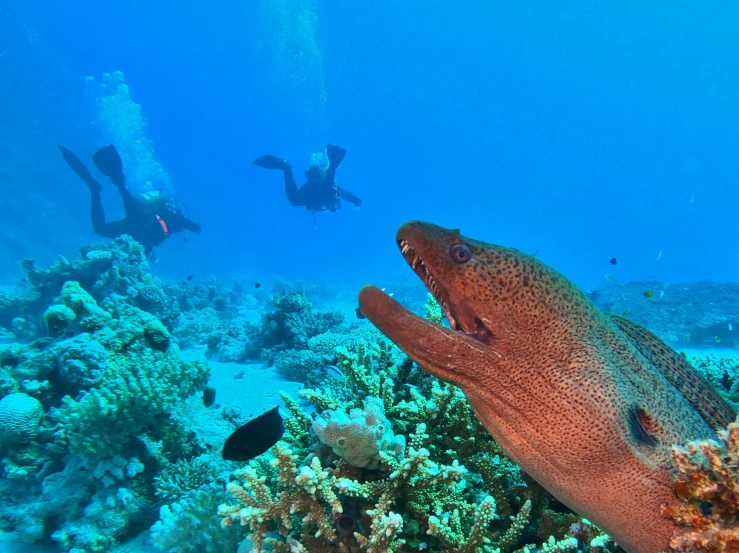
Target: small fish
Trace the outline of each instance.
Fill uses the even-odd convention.
[[[394,296],[394,293],[388,293],[389,296],[392,297]],[[386,291],[386,288],[383,287],[381,290],[384,292]],[[362,318],[364,318],[363,316]]]
[[[656,261],[659,261],[661,259],[662,255],[662,250],[660,250],[656,259]]]
[[[692,204],[694,203],[695,195],[692,195],[690,199],[689,203]]]
[[[654,298],[654,294],[653,291],[649,290],[647,290],[643,292],[643,296],[648,300],[650,300]]]
[[[733,325],[730,321],[730,323],[728,323],[728,329],[729,331],[733,331]]]
[[[26,277],[22,277],[21,280],[21,282],[28,282],[28,278]]]
[[[616,283],[618,284],[618,280],[615,275],[611,274],[612,273],[609,273],[605,274],[606,281],[607,280],[611,282]]]
[[[183,239],[184,242],[188,242],[188,240],[187,236],[184,236]]]
[[[188,275],[186,279],[188,282],[192,280],[193,279],[193,275]]]
[[[621,317],[626,317],[630,311],[630,308],[628,307],[626,307],[622,313]]]
[[[614,257],[610,259],[609,263],[612,265],[617,265],[617,258]]]
[[[335,379],[339,381],[343,382],[345,381],[345,377],[342,371],[337,367],[333,365],[326,365],[324,368],[325,373]]]
[[[359,307],[355,308],[355,314],[358,320],[359,319],[361,320],[366,319],[366,318],[362,312],[361,311]]]
[[[259,282],[255,282],[254,284],[254,288],[257,289],[259,289],[261,287],[261,283]]]
[[[260,415],[241,426],[230,435],[225,442],[222,452],[222,459],[229,461],[248,461],[262,455],[277,443],[282,437],[285,430],[282,418],[279,413],[279,405]]]
[[[716,343],[720,343],[722,339],[722,337],[717,335],[714,339]]]
[[[690,341],[692,336],[691,332],[687,331],[689,332],[686,332],[685,337],[686,341]]]

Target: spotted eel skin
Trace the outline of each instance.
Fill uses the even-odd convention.
[[[650,331],[626,319],[603,313],[569,280],[536,258],[511,249],[467,238],[457,231],[418,221],[404,224],[396,234],[400,252],[442,306],[451,327],[439,326],[406,310],[374,285],[363,288],[359,296],[361,312],[417,363],[434,376],[461,387],[478,418],[509,457],[565,505],[598,525],[629,553],[656,553],[666,550],[676,525],[661,514],[660,506],[674,501],[670,471],[670,445],[716,437],[716,431],[736,419],[734,411],[696,370]]]

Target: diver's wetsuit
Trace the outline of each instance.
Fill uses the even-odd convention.
[[[329,144],[326,147],[330,165],[324,170],[312,165],[305,173],[307,180],[302,186],[298,187],[289,162],[271,155],[265,155],[253,161],[254,165],[270,169],[278,169],[283,170],[286,196],[292,206],[304,206],[311,211],[335,211],[341,207],[340,198],[348,201],[357,207],[361,206],[361,199],[335,184],[336,171],[346,154],[346,150],[337,146]]]
[[[67,162],[75,172],[88,186],[91,196],[91,219],[94,232],[101,237],[114,238],[123,234],[127,234],[144,246],[147,255],[173,233],[189,230],[193,232],[200,232],[200,225],[188,219],[172,209],[165,206],[153,212],[147,212],[125,186],[125,177],[120,170],[120,163],[106,163],[105,167],[99,164],[100,159],[95,159],[99,169],[106,174],[118,189],[124,204],[125,216],[122,220],[106,221],[101,198],[102,184],[95,180],[85,166],[71,151],[59,146],[60,151]],[[112,146],[108,146],[97,153],[105,151],[117,159],[117,153]]]

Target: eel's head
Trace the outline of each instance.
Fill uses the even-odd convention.
[[[363,287],[359,299],[362,313],[412,358],[438,377],[464,386],[465,382],[478,381],[483,362],[488,366],[495,359],[515,361],[520,355],[528,355],[539,345],[551,352],[553,341],[551,333],[574,330],[567,320],[572,315],[562,306],[582,303],[585,297],[557,273],[531,256],[515,250],[466,238],[457,230],[450,230],[428,223],[415,221],[404,224],[397,232],[397,244],[404,258],[437,300],[444,312],[451,328],[435,324],[408,311],[382,291],[372,286]]]

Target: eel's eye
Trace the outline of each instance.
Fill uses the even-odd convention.
[[[455,262],[461,264],[467,263],[472,257],[472,253],[468,246],[461,244],[457,244],[452,246],[450,250],[450,254]]]

